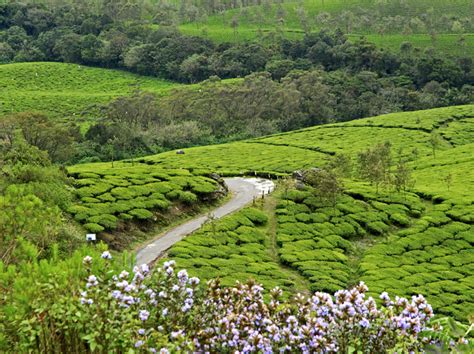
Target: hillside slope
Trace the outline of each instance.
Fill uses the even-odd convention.
[[[306,23],[310,30],[317,31],[323,28],[323,23],[317,19],[322,12],[345,30],[349,27],[350,38],[355,39],[362,35],[366,36],[369,41],[377,44],[384,48],[399,50],[401,44],[407,41],[420,48],[433,47],[449,54],[470,55],[474,53],[474,34],[468,29],[462,32],[464,44],[460,45],[461,34],[456,32],[449,28],[439,31],[437,28],[435,39],[430,35],[431,30],[422,26],[406,32],[402,27],[382,30],[380,26],[370,25],[370,17],[376,13],[391,18],[385,23],[398,21],[396,17],[405,16],[417,19],[411,23],[419,23],[418,19],[431,16],[435,19],[440,19],[444,15],[455,19],[472,14],[473,8],[472,2],[464,0],[445,1],[411,0],[401,2],[395,1],[387,2],[368,0],[332,0],[316,1],[307,0],[303,1],[287,1],[282,4],[280,9],[277,3],[270,7],[265,5],[229,10],[221,14],[210,16],[204,20],[181,25],[180,29],[183,33],[192,35],[205,36],[217,42],[236,42],[245,40],[260,39],[267,34],[275,31],[278,26],[277,19],[282,16],[281,32],[288,38],[299,38],[303,37],[302,18]],[[354,26],[359,19],[368,25]],[[332,22],[325,27],[335,27]],[[359,15],[362,9],[364,16]]]
[[[164,94],[169,90],[181,85],[155,78],[142,76],[118,70],[95,68],[74,64],[43,62],[36,62],[32,63],[20,63],[0,65],[0,115],[31,110],[43,112],[54,118],[74,117],[78,119],[82,117],[86,118],[97,113],[100,105],[105,104],[117,97],[127,95],[136,90],[142,90],[158,94]]]
[[[114,178],[114,174],[140,169],[168,178],[171,187],[175,183],[171,174],[203,176],[216,172],[222,175],[242,175],[283,176],[298,169],[321,166],[334,155],[344,153],[356,159],[357,153],[377,143],[390,142],[395,156],[402,156],[409,162],[415,182],[410,192],[398,193],[389,188],[378,191],[374,187],[356,177],[344,180],[345,193],[339,197],[335,207],[330,207],[314,195],[312,189],[294,190],[276,195],[256,204],[267,216],[267,224],[256,225],[240,214],[212,224],[196,234],[188,237],[171,248],[168,256],[204,279],[222,275],[227,283],[252,277],[270,286],[279,285],[287,289],[332,291],[364,280],[374,293],[384,291],[400,295],[425,294],[438,312],[465,322],[474,311],[474,303],[469,295],[474,289],[474,105],[470,105],[415,112],[391,114],[338,124],[332,124],[235,143],[185,149],[183,154],[168,152],[140,159],[139,164],[125,161],[116,163],[113,169],[109,163],[78,165],[69,169],[74,176],[93,172],[102,179]],[[94,203],[108,194],[98,188],[91,199],[87,198],[87,207],[91,214],[100,214],[100,207],[95,212]],[[430,142],[434,134],[442,138],[434,151]],[[189,186],[181,179],[180,188],[195,190],[196,186],[192,180]],[[291,280],[281,281],[289,271],[293,275]],[[132,188],[134,193],[139,189],[125,186],[120,191]],[[90,181],[100,187],[103,183]]]
[[[422,177],[432,167],[445,165],[442,161],[449,160],[453,175],[453,181],[459,181],[459,190],[454,182],[449,194],[452,196],[456,191],[461,195],[471,195],[470,187],[474,181],[465,181],[467,177],[460,166],[468,168],[474,163],[471,151],[474,135],[474,105],[467,105],[412,112],[396,113],[337,124],[330,124],[244,141],[220,145],[185,149],[186,155],[177,155],[174,151],[148,157],[142,160],[147,163],[169,168],[185,168],[211,170],[227,175],[237,175],[243,173],[289,173],[299,168],[321,166],[332,156],[338,153],[350,154],[354,158],[357,153],[379,142],[390,141],[395,152],[401,151],[402,155],[410,159],[416,179],[420,173],[420,180],[416,188],[423,188],[424,184],[434,193],[442,193],[446,192],[444,187],[427,180]],[[433,131],[443,138],[438,150],[443,151],[433,158],[430,139]],[[438,176],[441,185],[443,176]]]

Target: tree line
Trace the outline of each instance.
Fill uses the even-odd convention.
[[[70,62],[109,68],[121,68],[141,74],[155,76],[181,82],[199,82],[214,75],[224,78],[242,77],[254,72],[268,70],[273,72],[275,80],[281,78],[292,69],[307,69],[321,66],[326,70],[346,69],[352,71],[370,70],[385,76],[405,76],[419,88],[431,80],[457,87],[473,83],[472,58],[448,58],[432,51],[421,53],[409,44],[404,42],[401,53],[387,52],[363,40],[349,41],[340,29],[333,32],[324,30],[317,33],[308,32],[302,40],[289,40],[277,37],[265,42],[226,43],[216,44],[202,37],[185,36],[172,26],[161,26],[157,29],[137,21],[121,21],[106,12],[97,14],[92,11],[66,5],[59,7],[46,7],[42,5],[13,3],[0,6],[0,63],[31,61],[55,61]]]
[[[193,146],[213,144],[245,139],[322,124],[346,121],[393,112],[426,109],[451,104],[471,103],[474,97],[472,86],[448,89],[443,85],[431,80],[420,91],[413,85],[400,85],[391,78],[384,77],[370,71],[351,73],[345,70],[326,71],[322,69],[307,70],[293,70],[279,80],[274,80],[270,72],[253,73],[238,81],[226,82],[214,77],[201,83],[198,89],[191,87],[178,88],[161,98],[146,92],[136,91],[130,96],[117,98],[103,108],[97,120],[83,134],[73,121],[63,123],[51,120],[43,114],[26,112],[4,117],[0,120],[0,137],[8,141],[19,131],[28,143],[48,153],[52,162],[69,164],[83,162],[119,160]],[[433,136],[431,145],[435,154],[439,139]]]
[[[175,91],[164,97],[157,98],[150,94],[137,92],[133,96],[120,98],[104,108],[97,121],[83,136],[73,122],[61,127],[44,116],[33,113],[3,119],[3,129],[20,128],[29,143],[45,151],[54,162],[67,163],[128,158],[177,148],[249,138],[331,122],[343,121],[381,114],[469,103],[474,101],[474,67],[472,58],[451,58],[431,50],[421,51],[406,42],[398,53],[383,50],[363,39],[350,42],[341,30],[307,33],[302,40],[292,40],[275,37],[273,41],[217,44],[203,38],[182,35],[171,27],[162,26],[156,30],[137,21],[125,21],[119,16],[95,11],[93,6],[81,7],[79,2],[72,5],[52,6],[12,3],[0,6],[0,62],[40,60],[61,61],[124,69],[141,74],[190,83],[201,82],[199,90],[187,88]],[[220,80],[226,78],[244,78],[228,83]]]

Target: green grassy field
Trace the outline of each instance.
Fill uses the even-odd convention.
[[[159,201],[170,199],[172,191],[153,190],[163,184],[176,189],[177,193],[195,193],[201,183],[213,189],[206,176],[213,172],[223,175],[241,175],[282,176],[300,168],[323,166],[334,154],[347,153],[355,160],[357,153],[379,142],[391,141],[394,157],[399,154],[409,161],[415,183],[410,193],[398,193],[386,188],[377,193],[375,187],[354,177],[344,180],[345,192],[338,200],[335,208],[327,205],[315,196],[312,189],[292,190],[286,195],[282,189],[262,204],[259,200],[256,206],[262,211],[247,210],[211,224],[172,247],[168,256],[204,279],[221,276],[225,284],[252,277],[268,286],[280,285],[291,292],[321,290],[332,291],[364,279],[373,293],[384,291],[399,295],[426,294],[438,313],[464,321],[474,312],[474,303],[469,295],[474,288],[474,105],[392,114],[343,123],[331,124],[240,142],[186,149],[184,156],[172,151],[140,159],[132,165],[131,161],[116,162],[112,169],[111,163],[77,165],[68,170],[76,178],[77,194],[81,199],[73,209],[77,220],[107,227],[97,215],[109,214],[115,217],[119,226],[131,218],[128,211],[115,210],[105,213],[105,209],[130,204],[127,210],[139,207],[152,214],[163,206],[153,204],[153,195],[160,193]],[[429,140],[434,132],[443,138],[434,155]]]
[[[277,7],[264,8],[265,23],[258,25],[251,18],[255,16],[241,15],[241,10],[231,10],[219,15],[210,16],[205,23],[186,23],[181,25],[180,29],[183,33],[191,35],[205,36],[217,42],[237,42],[247,40],[261,39],[270,32],[274,32],[276,27]],[[403,42],[410,42],[416,47],[423,48],[432,47],[450,54],[465,55],[474,55],[474,33],[464,33],[465,43],[463,47],[457,43],[461,37],[459,34],[447,33],[439,33],[434,42],[429,34],[423,32],[407,35],[403,35],[399,33],[388,33],[384,35],[377,34],[372,30],[353,32],[349,36],[353,41],[362,35],[366,36],[368,40],[386,49],[398,50]],[[371,9],[380,9],[391,16],[402,15],[406,17],[407,13],[400,7],[393,4],[397,3],[377,5],[377,2],[370,0],[336,0],[314,1],[304,0],[303,5],[311,24],[309,29],[316,31],[320,29],[313,20],[320,12],[326,12],[334,16],[338,15],[345,11],[350,11],[358,8]],[[456,0],[447,2],[438,0],[432,1],[424,0],[420,1],[408,0],[412,11],[411,15],[420,15],[430,9],[433,9],[433,16],[439,17],[447,13],[459,16],[465,16],[474,10],[471,2],[464,0]],[[285,21],[281,30],[286,38],[302,38],[303,32],[297,10],[301,2],[291,1],[282,4],[285,14]],[[230,25],[234,17],[238,18],[239,24],[235,31]],[[254,7],[244,9],[244,13],[254,13]]]
[[[21,63],[0,65],[0,115],[31,110],[43,112],[52,117],[58,119],[74,117],[79,122],[88,120],[92,117],[97,117],[100,106],[106,104],[116,97],[127,95],[136,90],[141,90],[151,92],[160,95],[181,85],[154,78],[137,75],[122,71],[87,67],[75,64],[71,64],[43,62]]]

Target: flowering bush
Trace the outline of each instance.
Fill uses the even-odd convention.
[[[385,293],[381,294],[379,307],[373,298],[366,296],[367,288],[363,282],[349,290],[339,290],[332,296],[326,293],[318,292],[311,296],[297,294],[292,301],[285,302],[281,301],[282,291],[278,288],[271,290],[267,296],[261,286],[253,281],[228,288],[221,287],[219,280],[214,280],[201,287],[198,278],[189,277],[185,269],[176,273],[174,261],[164,262],[163,267],[152,270],[146,265],[135,267],[132,273],[124,271],[117,275],[107,269],[102,274],[89,274],[80,299],[84,322],[90,324],[85,339],[92,350],[97,349],[105,351],[134,349],[139,351],[165,353],[179,351],[251,353],[249,352],[319,352],[323,353],[350,352],[385,352],[391,350],[403,352],[419,351],[432,340],[432,329],[428,326],[433,314],[432,308],[421,295],[408,299],[396,297],[392,299]],[[86,257],[83,264],[89,269],[93,260]],[[102,258],[110,260],[112,255],[104,253]]]

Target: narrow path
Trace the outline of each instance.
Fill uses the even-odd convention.
[[[310,284],[308,280],[301,274],[297,270],[283,264],[282,263],[278,253],[277,236],[277,217],[275,212],[277,201],[274,196],[269,196],[271,197],[265,199],[264,209],[269,217],[269,224],[267,233],[268,237],[269,247],[269,252],[274,262],[278,264],[283,271],[287,273],[289,279],[294,282],[293,294],[300,293],[307,295],[310,293]]]
[[[274,185],[272,181],[258,178],[225,178],[225,182],[233,195],[230,201],[216,209],[212,213],[213,217],[218,219],[223,217],[242,208],[259,196],[270,193],[274,189]],[[151,263],[159,257],[174,244],[198,229],[208,220],[208,216],[204,215],[176,227],[159,236],[137,252],[136,259],[136,264],[147,264]]]

